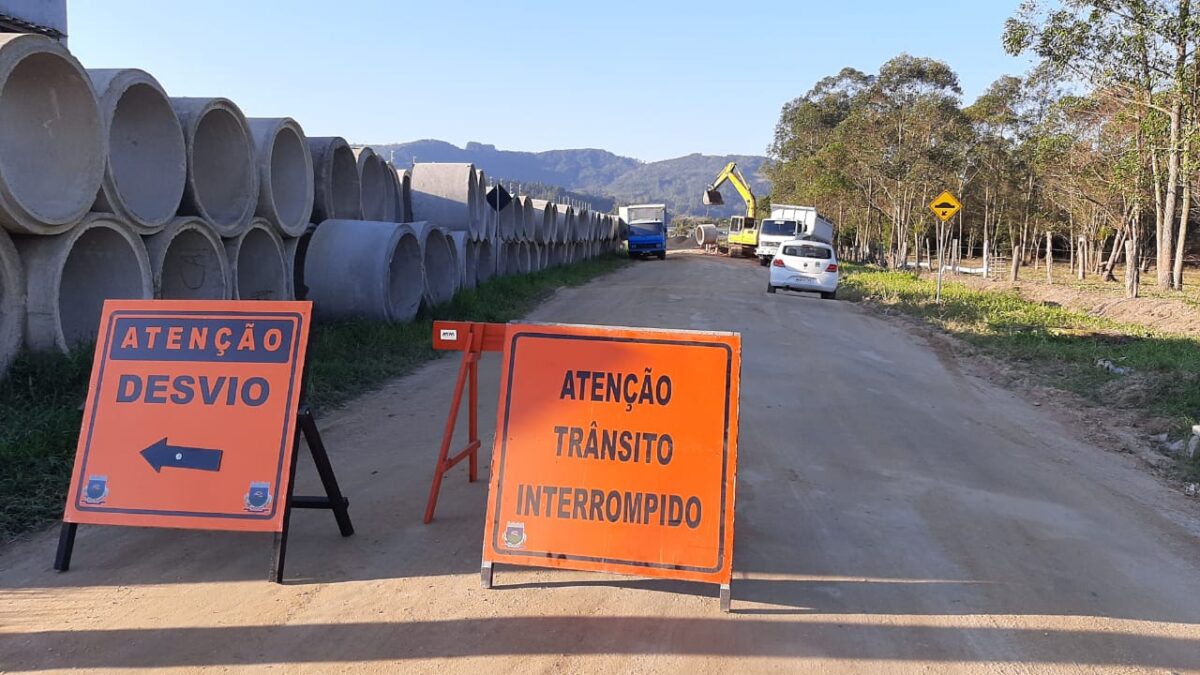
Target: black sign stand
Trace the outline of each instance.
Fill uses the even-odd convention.
[[[329,509],[333,511],[341,536],[348,537],[355,533],[348,511],[349,500],[342,495],[326,450],[318,430],[313,413],[307,405],[302,405],[298,413],[294,441],[287,498],[281,531],[275,534],[273,555],[269,580],[282,585],[292,508]],[[302,433],[312,456],[326,495],[322,496],[294,496],[296,461]]]
[[[273,554],[269,580],[282,584],[291,512],[295,508],[329,509],[333,511],[340,532],[343,537],[349,537],[355,533],[348,511],[349,501],[342,494],[325,447],[319,433],[312,410],[306,404],[302,404],[297,412],[292,455],[289,470],[289,480],[281,532],[275,533]],[[325,496],[294,496],[293,492],[300,438],[302,434],[310,451],[325,492]],[[78,524],[63,521],[53,569],[62,572],[69,570]]]

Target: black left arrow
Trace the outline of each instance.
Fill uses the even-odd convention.
[[[223,453],[222,450],[170,445],[165,437],[142,450],[141,454],[144,458],[156,472],[161,472],[162,467],[169,467],[207,471],[219,471]]]

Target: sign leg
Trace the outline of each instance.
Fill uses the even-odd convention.
[[[342,536],[347,537],[355,533],[348,511],[348,501],[342,494],[315,421],[315,417],[308,406],[302,406],[298,416],[298,427],[303,433],[311,453],[330,505]]]
[[[490,589],[493,585],[493,563],[484,561],[482,564],[481,569],[481,586],[485,589]]]
[[[730,584],[720,584],[720,610],[725,613],[731,613],[731,589]]]
[[[73,523],[64,522],[61,529],[54,566],[55,570],[62,572],[68,571],[70,565],[78,524]]]
[[[269,580],[275,583],[283,584],[284,570],[289,532],[296,471],[296,460],[301,432],[301,426],[297,424],[294,435],[293,450],[289,470],[289,478],[288,487],[284,504],[284,512],[281,531],[275,534],[272,561]]]
[[[476,448],[469,453],[469,482],[477,481],[478,463],[478,367],[478,355],[472,354],[469,370],[469,443]]]

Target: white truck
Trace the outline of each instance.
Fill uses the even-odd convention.
[[[755,253],[762,265],[768,265],[783,242],[803,238],[813,239],[829,244],[833,244],[833,224],[819,213],[815,207],[785,204],[772,204],[770,218],[764,219],[760,222],[758,244]]]

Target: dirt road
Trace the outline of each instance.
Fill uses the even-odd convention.
[[[266,583],[270,536],[82,527],[72,572],[50,571],[56,533],[49,532],[0,552],[0,671],[241,668],[287,672],[884,672],[938,670],[981,672],[1200,670],[1200,542],[1196,504],[1158,484],[1124,456],[1087,445],[1043,408],[962,373],[921,339],[848,303],[788,294],[766,295],[764,270],[753,263],[673,254],[666,262],[644,261],[582,288],[562,291],[530,317],[537,320],[742,331],[745,340],[733,615],[718,613],[715,587],[580,573],[499,568],[494,590],[481,590],[478,579],[486,484],[467,484],[464,468],[449,476],[434,524],[423,527],[420,518],[456,363],[445,358],[320,420],[359,533],[341,540],[328,512],[296,512],[285,586]],[[493,355],[483,366],[484,410],[494,411],[499,362]],[[312,493],[315,480],[307,460],[301,462],[301,488]],[[495,420],[484,413],[489,436]]]

